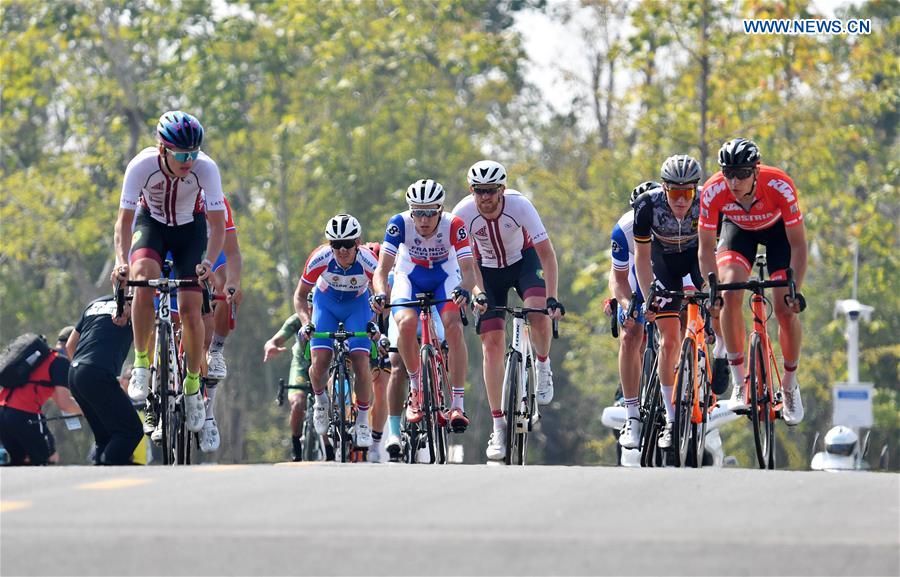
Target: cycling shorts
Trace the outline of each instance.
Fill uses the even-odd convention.
[[[669,291],[683,291],[685,284],[684,276],[689,275],[694,287],[703,287],[699,264],[697,247],[678,253],[665,253],[653,243],[651,251],[652,268],[657,286]],[[674,317],[680,313],[682,298],[657,297],[658,318]]]
[[[453,260],[447,260],[443,264],[428,268],[417,266],[409,273],[400,272],[395,269],[394,278],[391,294],[391,304],[396,304],[412,301],[417,293],[433,292],[435,301],[450,298],[451,292],[461,284],[461,276],[457,263]],[[442,312],[448,305],[451,309],[459,309],[455,304],[448,302],[436,305],[438,311]],[[391,307],[392,316],[407,308],[414,308],[418,315],[419,307]]]
[[[768,273],[771,279],[786,279],[785,270],[790,266],[791,254],[791,247],[786,235],[784,221],[780,220],[769,228],[753,231],[742,229],[726,218],[722,226],[722,232],[717,249],[717,265],[721,266],[734,262],[739,263],[748,273],[752,271],[752,267],[760,244],[766,247],[766,257]]]
[[[317,332],[332,332],[338,330],[338,322],[343,322],[345,330],[349,332],[357,332],[366,331],[368,323],[372,318],[373,314],[368,302],[369,292],[367,291],[354,299],[343,301],[337,301],[328,296],[328,292],[314,291],[312,320]],[[372,343],[368,337],[355,337],[348,340],[351,352],[360,351],[370,352]],[[310,345],[312,350],[333,348],[333,339],[312,338]]]
[[[197,279],[196,268],[203,260],[207,241],[207,228],[205,214],[195,214],[193,222],[179,226],[171,227],[158,222],[143,210],[139,210],[136,215],[135,228],[133,235],[130,260],[132,264],[141,258],[149,258],[155,261],[161,266],[163,261],[162,255],[171,252],[174,264],[175,277],[181,279]],[[182,289],[200,291],[199,287]]]
[[[522,259],[504,268],[490,268],[479,265],[489,306],[506,306],[508,302],[509,289],[514,288],[521,300],[533,296],[546,297],[546,287],[540,260],[534,248],[531,247],[522,251]],[[481,315],[476,327],[476,332],[480,334],[494,330],[504,330],[506,312],[493,310]]]
[[[391,314],[388,323],[388,335],[391,345],[391,351],[395,353],[399,340],[399,329],[396,321]],[[432,313],[436,333],[435,340],[439,343],[445,340],[444,328],[442,320],[436,306],[432,306]],[[421,323],[417,320],[417,337],[421,338]]]

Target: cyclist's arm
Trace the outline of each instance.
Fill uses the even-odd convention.
[[[791,267],[793,270],[793,277],[796,285],[796,289],[800,290],[804,279],[807,268],[807,260],[808,252],[804,224],[802,221],[793,226],[785,228],[786,235],[791,248]]]
[[[629,281],[629,270],[620,270],[611,265],[608,287],[609,285],[610,294],[626,309],[631,298],[631,289]]]
[[[130,262],[128,257],[132,242],[132,226],[135,216],[135,210],[132,209],[120,208],[114,230],[114,240],[116,267]]]
[[[68,359],[74,359],[75,351],[77,345],[80,340],[80,334],[78,330],[74,329],[71,333],[65,345],[66,352]]]
[[[709,273],[717,273],[716,256],[716,230],[712,229],[700,228],[698,232],[698,252],[699,266],[704,283],[708,277]]]
[[[547,298],[558,298],[558,266],[556,254],[552,244],[549,238],[534,244],[535,250],[540,260],[543,271],[546,288],[546,294]]]
[[[207,259],[214,260],[222,252],[225,238],[225,220],[226,214],[225,210],[215,210],[207,212],[207,220],[209,224],[209,236],[205,253]]]
[[[651,263],[651,246],[650,242],[642,242],[635,239],[635,269],[638,282],[642,292],[645,296],[650,294],[650,289],[653,282],[653,275]]]
[[[458,259],[460,270],[462,276],[461,285],[464,289],[468,290],[473,298],[483,292],[480,272],[475,265],[474,258],[466,258]]]
[[[380,294],[390,295],[390,287],[388,283],[388,274],[393,267],[396,259],[395,255],[389,253],[382,248],[379,258],[379,261],[374,273],[372,281],[375,295]]]
[[[310,317],[307,298],[311,290],[313,290],[314,286],[308,284],[301,279],[298,283],[294,295],[293,302],[295,312],[302,326],[310,322]]]
[[[224,251],[226,258],[226,276],[225,287],[227,295],[227,289],[234,288],[237,294],[241,292],[242,258],[236,231],[225,232],[224,247]]]

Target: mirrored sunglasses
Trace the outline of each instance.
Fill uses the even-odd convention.
[[[195,160],[198,158],[200,151],[199,149],[194,151],[184,152],[176,152],[168,148],[166,148],[169,154],[177,161],[183,163],[189,160]]]
[[[501,189],[501,185],[493,185],[489,186],[473,186],[473,190],[474,194],[479,195],[489,195],[493,194],[497,192]]]
[[[436,216],[441,212],[439,209],[412,209],[410,212],[412,217],[424,218],[428,218]]]
[[[695,191],[695,186],[686,187],[673,187],[667,184],[664,188],[668,198],[674,200],[681,198],[688,200],[694,199]]]

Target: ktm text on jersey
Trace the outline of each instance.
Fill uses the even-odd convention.
[[[803,219],[798,202],[798,196],[792,179],[779,169],[764,165],[759,165],[755,194],[751,205],[747,210],[736,201],[721,172],[716,173],[704,185],[701,197],[700,226],[708,230],[715,230],[721,214],[741,229],[752,231],[767,229],[783,219],[785,227],[797,226]]]

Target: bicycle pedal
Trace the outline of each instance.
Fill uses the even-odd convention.
[[[739,409],[733,410],[734,413],[738,415],[746,416],[750,416],[750,411],[749,407],[744,409]]]

